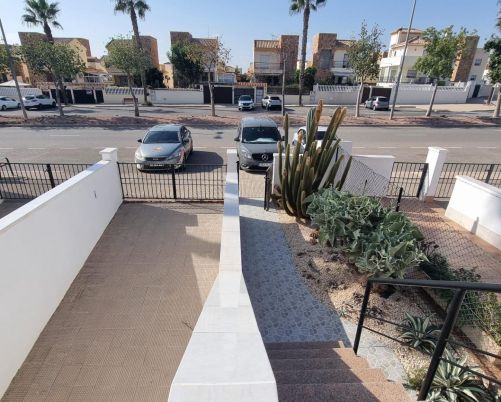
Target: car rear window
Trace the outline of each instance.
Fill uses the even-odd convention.
[[[171,143],[180,143],[178,132],[176,131],[164,131],[156,130],[148,132],[146,136],[143,141],[144,144],[150,144]]]
[[[377,100],[385,102],[389,100],[385,97],[378,97]]]
[[[242,134],[242,143],[272,143],[281,140],[281,136],[279,130],[275,127],[244,127]]]
[[[277,96],[273,96],[269,98],[272,100],[276,100],[280,101],[280,98]]]
[[[27,96],[24,98],[30,100],[36,98],[33,96]]]

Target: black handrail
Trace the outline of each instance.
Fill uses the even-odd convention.
[[[426,374],[419,392],[418,400],[425,400],[427,396],[439,365],[440,361],[445,359],[442,356],[445,350],[447,343],[455,343],[449,339],[458,317],[460,309],[467,291],[483,291],[488,292],[501,293],[501,283],[480,283],[453,281],[431,280],[400,279],[384,278],[369,278],[366,287],[353,347],[355,354],[358,352],[362,330],[365,328],[384,336],[386,335],[364,326],[364,320],[367,315],[367,308],[372,287],[374,284],[378,284],[437,289],[448,289],[455,290],[454,295],[448,307],[446,316]],[[496,358],[501,359],[501,356],[496,355],[463,345],[464,346]],[[492,381],[494,379],[478,373],[477,374]],[[371,315],[370,318],[380,319]],[[381,319],[383,322],[388,320]]]

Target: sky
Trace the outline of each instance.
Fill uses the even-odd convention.
[[[281,34],[302,34],[302,17],[298,15],[291,16],[288,11],[289,0],[148,0],[151,10],[139,24],[141,34],[155,36],[158,41],[160,62],[168,62],[167,52],[170,48],[170,31],[189,31],[195,37],[220,37],[225,46],[231,50],[231,64],[247,69],[252,59],[253,39],[275,39]],[[327,0],[327,4],[311,14],[307,58],[311,60],[311,39],[316,32],[336,32],[339,39],[349,39],[356,36],[364,19],[370,26],[377,23],[384,31],[384,44],[388,46],[390,32],[401,26],[408,27],[413,0]],[[61,11],[58,19],[64,30],[53,30],[54,36],[73,37],[83,37],[89,39],[93,56],[101,57],[105,52],[105,45],[112,36],[131,34],[131,26],[129,16],[113,13],[113,0],[58,0]],[[424,29],[430,26],[440,28],[450,25],[475,30],[480,37],[480,47],[495,32],[494,28],[498,9],[497,0],[418,0],[413,27]],[[42,31],[38,28],[28,27],[21,22],[25,0],[0,0],[0,14],[9,43],[19,43],[18,31]]]

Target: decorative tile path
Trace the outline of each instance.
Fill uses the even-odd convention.
[[[261,199],[241,198],[241,224],[242,260],[245,279],[259,326],[264,342],[336,341],[341,340],[350,347],[355,337],[356,325],[340,318],[336,312],[331,310],[311,295],[295,268],[291,253],[277,216],[275,210],[263,211]],[[358,354],[366,357],[372,367],[383,369],[388,379],[400,382],[405,381],[405,373],[398,359],[385,343],[364,330]]]

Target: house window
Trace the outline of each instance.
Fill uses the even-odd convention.
[[[417,71],[415,70],[408,70],[406,76],[406,78],[416,78],[417,76]]]
[[[470,79],[472,81],[476,81],[477,77],[477,75],[472,75]]]
[[[476,66],[480,66],[482,62],[482,59],[480,58],[476,59],[475,58],[474,65]]]

